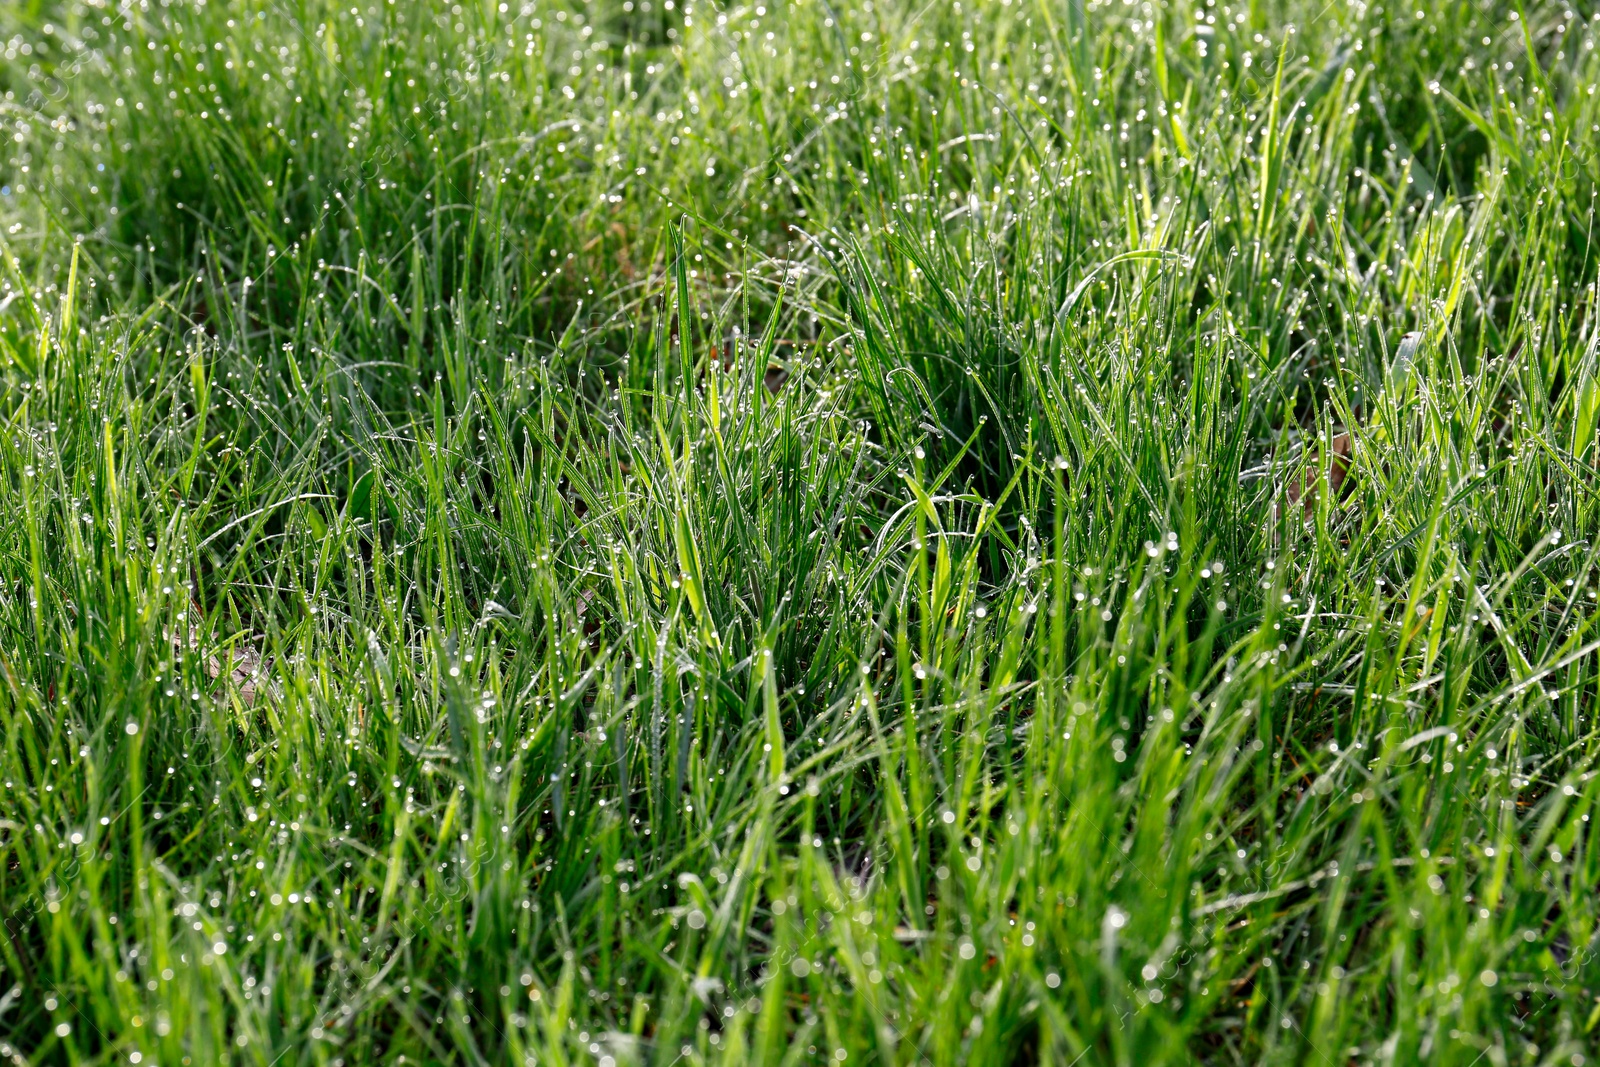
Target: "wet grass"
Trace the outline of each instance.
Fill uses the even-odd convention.
[[[1593,15],[1558,4],[846,3],[63,2],[24,1],[0,9],[0,375],[0,724],[0,1055],[18,1064],[1321,1063],[1584,1064],[1600,1031],[1595,801],[1600,376],[1593,235],[1600,126]]]

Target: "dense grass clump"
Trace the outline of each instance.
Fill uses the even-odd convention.
[[[116,1064],[1228,1063],[1584,1065],[1600,1047],[1600,776],[1600,329],[1596,305],[1600,15],[1565,3],[886,0],[472,0],[20,0],[0,6],[0,732],[0,1057],[16,1064]]]

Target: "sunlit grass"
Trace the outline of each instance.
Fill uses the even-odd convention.
[[[1317,1063],[1584,1064],[1600,1039],[1595,800],[1600,375],[1593,234],[1600,121],[1593,13],[1560,5],[938,2],[245,3],[76,1],[0,8],[0,372],[4,378],[0,531],[0,1056],[24,1064]]]

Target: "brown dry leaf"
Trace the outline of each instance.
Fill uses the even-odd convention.
[[[271,666],[271,661],[265,658],[253,643],[237,643],[219,652],[207,655],[205,670],[209,679],[215,681],[226,675],[238,690],[241,700],[247,705],[252,704],[265,673]],[[174,651],[180,655],[199,650],[200,641],[198,628],[191,624],[187,647],[180,638],[173,637]],[[191,611],[197,618],[200,614],[200,608],[191,602]]]
[[[1320,449],[1313,450],[1310,458],[1298,477],[1290,482],[1286,494],[1290,503],[1300,505],[1304,516],[1309,518],[1314,511],[1319,491],[1325,481],[1333,499],[1337,500],[1350,469],[1353,443],[1349,431],[1334,436],[1329,445],[1331,460],[1326,477],[1322,476],[1322,453]]]
[[[253,704],[259,683],[266,669],[270,668],[270,661],[265,661],[257,649],[248,644],[225,649],[222,655],[212,654],[207,661],[207,674],[213,680],[219,679],[226,673],[229,680],[238,690],[241,700],[247,705]]]

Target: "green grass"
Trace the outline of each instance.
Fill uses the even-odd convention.
[[[1600,14],[1558,3],[1079,3],[1072,0],[439,3],[434,0],[15,0],[0,9],[0,419],[0,1057],[19,1064],[1166,1064],[1576,1064],[1600,1051],[1600,861],[1591,820],[1600,797],[1600,351],[1595,252]]]

